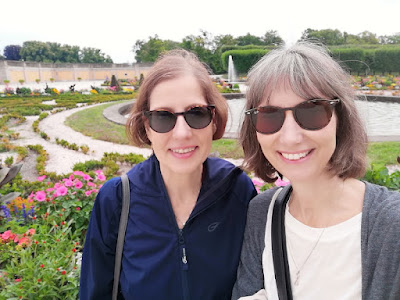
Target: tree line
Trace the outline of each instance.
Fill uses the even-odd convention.
[[[82,49],[78,46],[63,45],[53,42],[25,41],[22,46],[18,45],[7,45],[4,49],[2,58],[7,60],[40,62],[51,63],[111,63],[113,62],[109,55],[102,53],[100,49],[85,47]]]
[[[157,35],[151,36],[146,40],[137,40],[134,45],[132,50],[135,54],[135,58],[137,63],[154,62],[162,52],[177,48],[183,48],[195,52],[203,62],[207,64],[215,74],[226,72],[226,67],[221,57],[223,52],[233,49],[243,48],[252,49],[271,49],[284,43],[284,41],[275,30],[266,31],[265,35],[259,36],[253,35],[249,33],[245,35],[236,37],[230,34],[214,36],[210,33],[201,29],[199,35],[190,35],[183,38],[181,42],[160,39]],[[18,60],[42,62],[65,63],[112,63],[112,59],[98,49],[92,48],[85,48],[81,49],[77,46],[61,45],[57,43],[32,41],[28,41],[23,43],[22,47],[17,45],[9,45],[4,48],[3,59],[12,60]],[[330,29],[316,30],[309,28],[302,32],[300,40],[313,40],[318,41],[328,46],[333,46],[354,45],[361,46],[400,45],[400,33],[392,35],[378,36],[372,32],[366,31],[356,34],[352,34],[334,29]]]

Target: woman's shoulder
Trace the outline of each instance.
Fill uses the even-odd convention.
[[[365,190],[364,205],[364,210],[363,212],[368,214],[368,216],[373,216],[375,220],[377,219],[382,220],[382,218],[386,218],[390,222],[396,221],[400,224],[400,218],[397,217],[400,215],[400,192],[390,190],[386,187],[374,184],[368,182],[364,182],[366,186]]]
[[[259,194],[251,200],[249,204],[248,215],[248,220],[254,222],[258,223],[265,224],[267,216],[268,209],[274,194],[277,191],[278,187],[274,187],[274,188],[269,189]]]

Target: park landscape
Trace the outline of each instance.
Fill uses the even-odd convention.
[[[140,149],[130,146],[125,134],[124,126],[104,118],[103,112],[106,108],[119,103],[133,102],[140,88],[140,78],[121,79],[113,78],[97,85],[87,82],[87,89],[57,88],[55,79],[46,84],[46,88],[32,88],[22,81],[16,83],[4,82],[4,87],[0,89],[0,152],[2,160],[0,174],[0,299],[35,299],[39,297],[50,299],[77,299],[81,253],[92,206],[98,191],[106,180],[122,174],[151,154],[151,148]],[[368,149],[369,168],[363,179],[400,191],[400,140],[395,141],[371,142]],[[367,72],[363,65],[355,65],[353,70],[351,84],[362,95],[378,95],[400,97],[400,71],[374,69]],[[237,140],[225,138],[214,142],[211,153],[240,165],[243,153]],[[248,49],[228,49],[223,58],[227,72],[229,55],[240,66],[239,76],[235,80],[244,84],[247,76],[243,70],[247,55],[253,60],[266,51],[257,46],[253,52]],[[223,74],[215,83],[220,92],[224,94],[240,92],[229,74]],[[363,55],[370,58],[372,49],[358,48],[341,52],[342,56]],[[249,174],[258,190],[262,191],[273,186]],[[65,124],[54,126],[56,120],[63,122],[65,118]],[[283,185],[288,183],[280,179],[276,184]],[[394,50],[388,50],[391,55]]]

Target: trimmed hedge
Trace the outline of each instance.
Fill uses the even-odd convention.
[[[248,49],[246,50],[231,50],[224,52],[221,56],[221,58],[224,69],[228,70],[228,65],[229,55],[232,55],[236,70],[240,73],[247,73],[252,66],[267,53],[271,50],[263,49]]]

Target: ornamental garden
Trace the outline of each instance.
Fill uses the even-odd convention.
[[[43,90],[28,89],[22,81],[16,89],[6,86],[0,93],[0,152],[17,153],[17,158],[7,157],[2,163],[0,173],[0,299],[34,299],[46,297],[46,299],[78,299],[78,293],[81,253],[92,207],[97,193],[104,182],[120,173],[122,166],[129,168],[145,159],[142,155],[130,154],[105,153],[102,159],[75,164],[69,173],[61,175],[46,171],[46,162],[49,156],[44,147],[40,145],[16,146],[14,142],[20,138],[18,132],[13,129],[15,125],[25,122],[27,116],[38,116],[32,125],[32,131],[42,139],[49,139],[45,131],[39,129],[39,123],[51,114],[80,106],[135,98],[140,85],[141,79],[121,81],[105,81],[101,88],[93,87],[89,90],[76,91],[72,85],[68,90],[59,90],[49,85]],[[400,96],[400,77],[393,75],[371,75],[367,76],[353,75],[352,82],[355,89],[365,93],[390,93],[394,96]],[[395,190],[400,190],[400,171],[389,173],[386,165],[371,155],[371,167],[364,178],[368,181],[383,185]],[[36,157],[35,171],[38,176],[32,181],[24,180],[19,171],[29,153],[35,153]],[[57,139],[53,142],[70,150],[85,153],[90,153],[90,145],[81,145],[62,139]],[[239,92],[239,86],[222,80],[216,80],[215,84],[222,93]],[[392,156],[391,165],[400,160],[400,143],[388,146]],[[254,184],[260,192],[272,186],[253,177]],[[276,185],[284,185],[288,182],[278,181]]]

